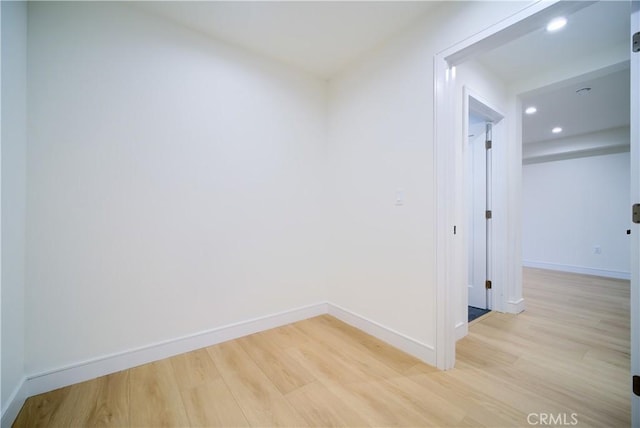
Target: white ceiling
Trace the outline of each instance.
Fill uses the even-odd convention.
[[[508,84],[529,79],[537,74],[543,73],[552,68],[565,68],[569,64],[575,63],[587,56],[615,49],[621,45],[627,45],[630,32],[629,16],[631,11],[629,1],[602,1],[579,10],[568,17],[568,22],[565,28],[555,33],[548,33],[545,29],[541,28],[485,54],[479,59],[481,63]]]
[[[626,52],[629,48],[629,22],[630,6],[628,1],[603,1],[580,10],[569,16],[567,27],[556,33],[548,33],[542,28],[483,55],[477,60],[501,78],[507,85],[530,80],[537,75],[546,73],[554,69],[571,69],[572,64],[586,63],[585,58],[605,52]],[[594,73],[594,77],[577,76],[568,81],[555,83],[549,87],[539,88],[522,96],[523,108],[533,104],[538,110],[536,114],[529,116],[523,114],[523,143],[528,144],[537,142],[555,140],[627,125],[630,119],[629,104],[629,67],[611,64],[605,73]],[[581,96],[575,91],[584,87],[592,87],[591,91]],[[551,134],[551,129],[556,126],[563,127],[563,133]]]
[[[628,125],[630,120],[629,97],[630,89],[629,68],[624,69],[599,77],[580,82],[567,84],[552,91],[538,91],[522,96],[523,108],[534,105],[538,110],[534,115],[523,114],[523,143],[525,144],[595,132],[606,129],[614,128]],[[556,135],[552,134],[551,129],[556,126],[562,127],[563,133]],[[590,88],[592,90],[576,92],[583,88]]]
[[[378,46],[382,42],[400,31],[440,4],[434,1],[198,1],[150,1],[136,3],[135,7],[163,17],[216,38],[284,62],[323,78],[328,78],[344,69],[355,59]]]
[[[281,61],[323,78],[329,78],[349,66],[352,62],[435,9],[444,2],[431,1],[153,1],[134,3],[136,7],[235,45]],[[540,29],[481,56],[478,60],[509,85],[517,81],[524,81],[554,68],[565,67],[594,53],[623,48],[628,44],[629,24],[629,1],[602,1],[571,14],[567,28],[551,35]],[[527,94],[525,101],[539,107],[535,117],[525,117],[523,123],[523,141],[530,142],[560,138],[628,124],[628,77],[618,68],[614,75],[582,83],[580,87],[589,86],[594,89],[585,97],[575,96],[575,84],[555,85],[553,90],[546,88]],[[563,126],[564,132],[558,135],[549,133],[552,126]]]

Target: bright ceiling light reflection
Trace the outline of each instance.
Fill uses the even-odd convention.
[[[553,19],[547,24],[546,29],[549,32],[554,32],[559,30],[563,28],[567,23],[567,19],[564,17],[558,17]]]
[[[525,113],[529,115],[533,114],[537,112],[537,108],[533,106],[532,106],[525,108]]]
[[[564,130],[560,127],[555,127],[552,129],[552,133],[557,134],[562,132]]]

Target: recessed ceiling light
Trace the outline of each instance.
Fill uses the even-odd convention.
[[[555,127],[552,129],[552,133],[557,134],[562,132],[564,130],[560,127]]]
[[[533,106],[532,106],[525,108],[525,113],[529,115],[533,114],[537,112],[537,108]]]
[[[588,94],[591,90],[593,88],[587,87],[586,87],[576,90],[576,93],[579,95],[584,95]]]
[[[564,17],[557,17],[548,22],[546,29],[549,32],[554,32],[559,30],[563,28],[567,23],[567,19]]]

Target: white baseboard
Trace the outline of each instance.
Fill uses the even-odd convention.
[[[178,338],[74,364],[69,366],[46,372],[28,376],[27,381],[29,396],[34,395],[120,371],[187,352],[224,342],[255,333],[327,313],[327,303],[322,303],[311,305],[236,323]]]
[[[513,301],[507,301],[506,305],[506,309],[505,307],[507,313],[516,314],[521,313],[525,308],[525,303],[524,298],[520,298],[520,299]]]
[[[202,348],[324,314],[329,314],[353,326],[434,366],[436,361],[436,353],[433,346],[425,344],[339,306],[326,302],[322,302],[221,327],[158,343],[76,363],[45,372],[27,376],[9,399],[6,409],[2,409],[1,428],[10,428],[25,401],[28,397],[138,366]]]
[[[328,303],[328,313],[342,321],[371,335],[431,365],[436,366],[436,356],[435,347],[421,342],[371,320],[332,303]]]
[[[455,333],[456,341],[460,340],[468,334],[468,322],[459,322],[455,327]]]
[[[6,408],[2,408],[2,415],[0,419],[0,428],[10,428],[16,418],[29,394],[27,386],[27,379],[23,378],[19,383],[19,384],[9,397]]]
[[[536,268],[583,274],[597,276],[618,279],[623,279],[630,280],[630,272],[617,271],[613,270],[601,269],[578,266],[566,265],[552,263],[523,260],[523,266],[526,267]]]

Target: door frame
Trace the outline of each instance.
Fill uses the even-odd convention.
[[[640,75],[640,52],[630,53],[630,112],[631,116],[630,123],[630,149],[631,171],[631,190],[630,200],[631,204],[640,203]],[[631,336],[631,375],[640,375],[640,227],[632,222],[631,247],[631,300],[630,304]],[[632,6],[630,40],[632,35],[640,30],[640,1],[636,0],[631,2]],[[631,391],[632,427],[640,427],[640,397],[636,396]],[[628,46],[631,48],[631,41]]]
[[[542,26],[555,15],[572,13],[595,2],[538,1],[469,38],[461,41],[442,51],[434,56],[434,135],[435,149],[434,163],[436,189],[436,366],[443,370],[454,368],[456,335],[455,325],[456,297],[461,287],[466,287],[466,279],[459,273],[466,271],[465,257],[460,257],[466,249],[461,235],[456,233],[458,225],[464,225],[464,208],[459,197],[450,197],[463,193],[464,182],[461,178],[463,167],[462,151],[455,134],[456,65],[478,54],[492,49]],[[510,188],[494,194],[494,206],[503,206],[506,212],[502,213],[503,223],[493,222],[495,241],[502,240],[501,253],[494,253],[496,259],[503,257],[503,263],[493,275],[504,277],[505,286],[498,305],[508,312],[519,313],[525,306],[522,298],[521,223],[519,196],[521,188],[521,145],[514,141],[508,147],[506,157],[494,160],[494,167],[507,175],[501,178],[511,181]],[[519,136],[519,101],[512,112],[516,124],[509,136]]]
[[[464,206],[465,219],[461,228],[464,251],[467,255],[471,240],[469,235],[473,232],[466,228],[471,209],[469,205],[472,196],[467,189],[470,171],[471,157],[470,149],[467,137],[469,133],[469,113],[475,111],[482,115],[489,122],[493,124],[493,140],[496,141],[495,148],[505,143],[504,120],[506,115],[479,93],[465,84],[463,88],[463,114],[462,147],[463,177],[465,189],[463,202]],[[495,310],[502,310],[502,306],[497,296],[501,295],[502,281],[496,281],[493,287],[488,309]],[[491,248],[488,253],[490,268],[486,274],[490,276],[490,272],[495,272],[499,264],[495,257],[490,257],[495,251],[493,244],[494,240],[491,232],[487,233],[488,244]],[[496,186],[492,175],[487,191],[491,192]],[[463,301],[468,304],[468,287],[464,287],[463,296]],[[465,273],[468,278],[469,270],[469,261],[467,259]],[[476,108],[472,108],[472,103],[471,99],[475,100]],[[493,279],[488,277],[484,279]]]

